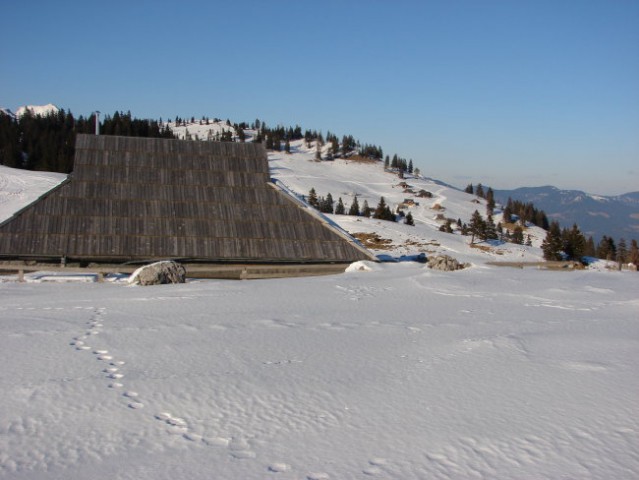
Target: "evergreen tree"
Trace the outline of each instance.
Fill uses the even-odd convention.
[[[497,231],[492,215],[488,215],[485,224],[484,237],[488,240],[494,240],[498,239]]]
[[[409,213],[405,216],[404,223],[407,225],[414,226],[414,220],[412,215],[411,212],[407,212]]]
[[[469,194],[474,194],[474,189],[472,183],[471,183],[469,184],[468,184],[464,191]]]
[[[479,182],[475,190],[475,195],[481,198],[484,198],[485,196],[484,190],[482,184],[480,183]]]
[[[331,137],[331,154],[333,157],[337,157],[339,153],[339,144],[338,140],[336,136]]]
[[[314,208],[319,209],[319,203],[318,199],[317,194],[314,188],[310,188],[312,189],[309,192],[309,194],[307,202],[310,206]]]
[[[513,232],[511,236],[510,235],[510,240],[512,243],[522,245],[524,242],[524,238],[523,229],[521,226],[517,225],[513,228]]]
[[[372,214],[372,210],[369,205],[367,201],[365,199],[361,213],[362,216],[365,217],[370,218],[371,214]]]
[[[526,240],[526,246],[532,247],[530,246],[534,245],[532,243],[532,238],[530,234],[528,234]]]
[[[543,253],[544,259],[549,260],[562,260],[562,239],[560,227],[558,222],[552,221],[545,238],[541,246]]]
[[[334,211],[334,201],[331,194],[332,193],[328,193],[326,197],[321,201],[320,202],[320,208],[319,208],[322,213],[333,213]]]
[[[601,259],[609,260],[613,260],[616,256],[616,247],[613,239],[604,235],[599,243],[597,247],[597,257]]]
[[[350,206],[348,214],[354,216],[359,216],[360,214],[359,206],[357,196],[355,196],[351,205]]]
[[[493,215],[494,209],[496,205],[494,197],[494,193],[491,187],[489,187],[486,193],[487,209],[487,215]]]
[[[583,257],[586,247],[586,240],[576,224],[574,224],[571,230],[565,229],[562,234],[563,251],[568,260],[579,260]]]
[[[626,243],[624,238],[621,238],[617,244],[617,249],[616,256],[615,260],[621,265],[621,264],[628,263],[628,252]]]
[[[637,242],[637,240],[633,239],[631,241],[631,245],[629,251],[628,258],[628,262],[633,264],[638,267],[639,267],[639,248]]]
[[[481,241],[485,240],[486,224],[481,215],[476,209],[471,217],[469,226],[469,230],[471,235],[471,245],[473,244],[476,237]]]
[[[591,257],[596,257],[596,251],[594,241],[592,236],[589,236],[586,242],[585,250],[584,252],[584,256]]]
[[[341,215],[345,214],[345,207],[344,205],[341,197],[339,197],[338,202],[335,208],[335,212],[333,213]]]
[[[509,223],[513,222],[512,221],[513,207],[513,203],[511,198],[509,196],[507,204],[504,208],[502,214],[504,222]]]
[[[396,221],[395,216],[392,212],[389,207],[386,203],[384,197],[382,196],[373,214],[373,218],[391,221]]]
[[[447,219],[446,222],[439,227],[439,231],[447,233],[454,233],[452,228],[451,221],[450,219]]]
[[[413,172],[413,162],[411,158],[408,165],[408,173],[412,174]]]

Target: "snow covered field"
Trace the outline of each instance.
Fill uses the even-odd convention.
[[[127,287],[120,283],[0,283],[0,345],[3,367],[0,377],[0,477],[20,479],[117,479],[222,478],[226,479],[469,478],[568,478],[633,479],[639,475],[639,370],[638,275],[602,272],[552,272],[478,267],[453,273],[434,272],[414,263],[372,265],[373,271],[356,271],[337,276],[259,281],[195,281],[181,286]]]
[[[418,253],[451,255],[474,266],[457,272],[435,272],[418,263],[357,264],[343,275],[313,278],[241,281],[196,280],[177,286],[131,287],[119,280],[95,284],[91,276],[57,277],[41,273],[27,275],[28,283],[17,283],[12,275],[0,278],[0,479],[313,479],[637,479],[639,470],[639,274],[599,270],[557,272],[489,267],[487,260],[540,260],[543,231],[530,226],[533,247],[495,243],[471,249],[468,237],[439,232],[438,212],[467,222],[475,208],[483,213],[483,205],[471,196],[427,178],[407,178],[413,188],[430,190],[434,197],[410,208],[417,226],[337,215],[328,218],[350,232],[375,232],[392,243],[390,249],[375,252],[393,257]],[[399,179],[376,165],[343,161],[314,163],[313,152],[297,142],[293,155],[269,154],[273,177],[300,196],[312,187],[349,205],[354,195],[374,208],[382,194],[393,207],[408,196],[398,185]],[[0,222],[62,180],[60,175],[17,171],[0,167]]]

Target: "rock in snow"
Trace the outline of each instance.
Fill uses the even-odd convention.
[[[455,259],[447,255],[439,255],[441,256],[430,257],[428,260],[428,267],[435,270],[450,271],[461,270],[459,269],[467,268],[469,265],[465,263],[460,263]]]
[[[183,266],[173,261],[160,261],[137,269],[130,277],[128,281],[130,284],[143,285],[143,286],[150,285],[168,284],[185,283],[186,271]]]

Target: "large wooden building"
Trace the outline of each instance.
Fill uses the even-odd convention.
[[[270,180],[266,151],[261,144],[204,142],[125,137],[78,135],[73,173],[59,186],[0,225],[0,257],[15,259],[40,258],[87,262],[143,262],[161,259],[175,259],[192,262],[230,263],[339,263],[375,259],[372,255],[343,232],[333,227],[290,196],[278,189]]]

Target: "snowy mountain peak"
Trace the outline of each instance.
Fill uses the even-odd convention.
[[[15,114],[9,109],[2,107],[0,107],[0,113],[6,115],[11,116],[9,117],[15,118]]]
[[[22,106],[17,109],[15,116],[19,118],[23,115],[28,111],[33,115],[40,116],[45,116],[53,113],[57,113],[60,109],[56,106],[52,104],[49,104],[41,106],[32,105]]]

